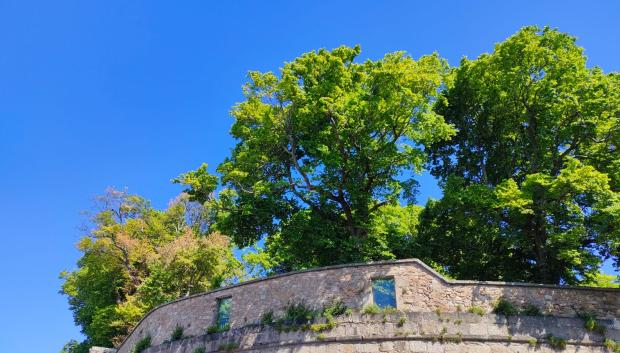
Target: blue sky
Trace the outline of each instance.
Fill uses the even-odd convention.
[[[93,197],[109,186],[124,187],[151,200],[156,207],[162,207],[181,190],[168,180],[207,161],[213,168],[226,156],[233,143],[227,132],[232,122],[227,112],[240,97],[247,70],[275,70],[284,62],[312,49],[361,44],[363,58],[378,58],[387,52],[405,50],[415,57],[436,51],[454,65],[464,55],[474,58],[525,25],[549,25],[577,36],[592,65],[598,65],[606,71],[620,71],[620,29],[618,25],[619,1],[501,1],[423,2],[371,1],[343,2],[330,1],[234,2],[217,4],[204,1],[52,1],[0,0],[0,191],[3,199],[0,203],[0,278],[0,353],[57,352],[68,339],[80,337],[63,297],[58,294],[60,270],[73,268],[79,255],[73,246],[81,236],[78,228],[83,219],[79,212],[89,208]],[[432,178],[422,176],[421,200],[441,195]]]

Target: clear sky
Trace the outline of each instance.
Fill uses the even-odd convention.
[[[80,237],[81,211],[90,208],[92,198],[109,186],[124,187],[151,200],[156,207],[162,207],[181,190],[168,180],[207,161],[214,168],[225,156],[234,143],[227,133],[232,121],[227,112],[240,97],[247,70],[276,70],[284,62],[312,49],[361,44],[363,58],[378,58],[387,52],[405,50],[415,57],[436,51],[455,66],[462,56],[476,57],[525,25],[549,25],[577,36],[592,65],[598,65],[606,71],[620,71],[620,1],[407,1],[310,1],[254,2],[222,1],[223,6],[206,1],[52,1],[0,0],[0,240],[0,353],[58,352],[66,340],[80,337],[64,298],[58,294],[60,270],[73,268],[79,254],[73,247]],[[427,176],[422,177],[421,201],[441,195],[434,181]]]

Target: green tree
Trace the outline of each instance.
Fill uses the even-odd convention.
[[[449,138],[454,130],[431,110],[448,65],[436,55],[425,56],[416,61],[402,52],[392,53],[377,61],[354,62],[361,49],[342,46],[332,51],[323,50],[307,53],[284,65],[279,74],[251,72],[244,88],[245,100],[234,107],[231,113],[235,120],[231,132],[238,142],[231,155],[218,167],[225,190],[220,193],[220,208],[222,215],[217,224],[218,229],[232,236],[237,245],[244,247],[266,237],[266,247],[278,260],[281,269],[286,270],[345,262],[394,257],[389,249],[376,250],[374,244],[385,242],[370,234],[373,220],[385,205],[397,205],[402,198],[412,201],[416,184],[412,176],[421,170],[426,159],[422,146]],[[205,194],[190,184],[190,193]]]
[[[78,243],[78,248],[83,254],[74,270],[61,273],[64,282],[60,293],[67,295],[75,321],[81,328],[87,340],[79,344],[73,341],[67,344],[64,350],[72,353],[85,352],[92,345],[108,347],[118,345],[147,311],[162,303],[216,287],[240,275],[240,265],[233,257],[230,243],[227,238],[211,230],[211,214],[200,205],[190,201],[188,195],[182,195],[171,203],[165,211],[154,210],[142,197],[115,190],[108,190],[107,194],[98,199],[98,210],[93,217],[93,223],[85,237]]]
[[[462,59],[434,110],[459,130],[453,139],[434,142],[428,150],[431,171],[445,185],[445,198],[428,206],[420,229],[426,241],[437,240],[426,253],[454,274],[487,279],[527,280],[549,283],[578,283],[597,271],[603,258],[614,256],[617,266],[620,250],[619,185],[620,161],[620,80],[617,74],[605,74],[598,68],[587,68],[583,49],[575,45],[575,38],[550,28],[527,27],[495,47],[495,51],[473,60]],[[464,266],[468,257],[480,268],[473,273]],[[467,245],[471,241],[483,247],[474,249]],[[481,191],[479,196],[465,197]],[[503,251],[492,251],[496,245]],[[457,178],[459,187],[452,187]],[[457,254],[445,255],[449,251]]]

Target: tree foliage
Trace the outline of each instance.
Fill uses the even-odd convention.
[[[189,201],[188,195],[182,195],[174,200],[165,211],[154,210],[146,200],[138,196],[115,190],[110,190],[98,200],[98,210],[92,219],[93,225],[86,236],[79,241],[78,248],[83,254],[78,263],[78,269],[60,274],[64,281],[61,292],[67,296],[76,324],[80,326],[87,339],[81,345],[71,341],[64,349],[73,353],[85,351],[92,345],[111,346],[119,344],[144,314],[157,305],[185,296],[215,288],[239,275],[240,268],[238,261],[234,259],[228,238],[210,230],[210,214],[201,205]]]
[[[455,275],[489,279],[493,278],[554,283],[577,283],[598,270],[602,259],[613,255],[617,261],[620,250],[619,185],[620,101],[620,81],[617,74],[605,74],[598,68],[588,68],[582,48],[575,45],[575,37],[547,28],[527,27],[497,46],[492,54],[485,54],[474,60],[463,59],[434,109],[459,131],[452,139],[435,142],[428,150],[431,170],[444,184],[445,198],[427,205],[420,230],[431,249],[425,253]],[[474,249],[469,245],[471,240],[484,247]],[[499,245],[502,251],[488,251]],[[468,260],[478,269],[470,268]]]
[[[231,155],[218,167],[225,190],[220,193],[219,203],[222,216],[217,225],[221,231],[232,236],[238,246],[246,246],[266,237],[267,246],[284,270],[337,263],[394,257],[385,241],[370,233],[374,220],[386,205],[398,205],[401,198],[413,199],[416,183],[411,176],[422,169],[426,159],[421,145],[443,140],[451,136],[453,129],[431,109],[447,68],[446,63],[435,55],[425,56],[416,61],[401,52],[393,53],[375,61],[354,62],[360,52],[359,48],[340,47],[331,51],[323,50],[307,53],[284,65],[279,74],[251,72],[244,88],[245,100],[234,107],[231,113],[235,119],[231,132],[238,142]],[[184,182],[190,186],[190,194],[204,194],[196,184]]]
[[[278,74],[250,72],[243,100],[232,108],[234,149],[217,169],[219,176],[211,174],[205,164],[172,180],[187,188],[165,211],[154,210],[144,198],[114,190],[99,199],[99,210],[93,217],[93,226],[77,246],[83,253],[76,270],[62,273],[64,293],[86,338],[84,342],[69,341],[62,351],[66,353],[84,353],[92,345],[118,345],[144,313],[162,303],[240,279],[242,266],[250,278],[297,269],[357,261],[417,257],[446,274],[456,278],[616,286],[618,278],[600,273],[602,261],[611,257],[620,268],[620,75],[587,66],[583,51],[571,36],[549,28],[526,27],[475,60],[463,59],[458,67],[451,69],[435,54],[415,60],[400,51],[376,60],[357,61],[361,48],[342,47],[306,53],[283,66]],[[416,207],[417,174],[426,167],[439,179],[444,197]],[[244,267],[233,256],[229,239],[240,248],[253,245],[255,250],[243,254]]]

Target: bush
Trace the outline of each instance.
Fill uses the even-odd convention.
[[[205,347],[197,347],[199,348],[195,348],[192,352],[193,353],[205,353],[206,351]]]
[[[331,304],[323,309],[323,316],[327,317],[331,316],[333,317],[343,315],[350,313],[350,309],[340,300],[336,300],[338,301],[335,301]]]
[[[615,341],[611,339],[607,338],[606,338],[604,342],[604,346],[610,351],[615,353],[619,353],[620,351],[620,341]]]
[[[548,335],[547,338],[548,343],[551,347],[555,349],[562,350],[566,349],[566,347],[567,343],[565,338],[553,336],[554,335]]]
[[[301,325],[309,323],[316,315],[314,311],[307,307],[306,307],[304,303],[290,303],[285,310],[284,317],[283,316],[284,323]]]
[[[274,317],[273,311],[270,310],[270,311],[264,313],[261,317],[261,324],[264,325],[271,325],[275,322]]]
[[[364,307],[362,311],[364,315],[365,314],[377,314],[381,313],[381,308],[375,304],[369,304]]]
[[[137,341],[133,348],[132,353],[139,353],[151,346],[151,337],[152,336],[148,335],[144,337]]]
[[[503,315],[507,317],[514,316],[519,314],[519,310],[518,307],[511,302],[502,297],[496,303],[493,310],[494,313]]]
[[[468,310],[469,313],[476,314],[480,316],[482,316],[487,313],[486,312],[482,307],[476,306],[471,306]]]
[[[520,311],[521,314],[529,316],[542,316],[542,313],[540,309],[536,306],[531,304],[528,304],[524,306]]]
[[[177,325],[173,331],[170,338],[172,342],[173,341],[174,341],[182,339],[183,337],[184,330],[182,326]]]
[[[397,323],[398,328],[399,327],[403,327],[407,320],[407,318],[403,316],[401,317],[400,317]]]
[[[578,315],[583,321],[584,319],[584,328],[589,331],[596,332],[602,335],[604,335],[606,331],[606,327],[600,324],[596,319],[595,315],[591,313],[583,312],[584,313],[579,313]]]

